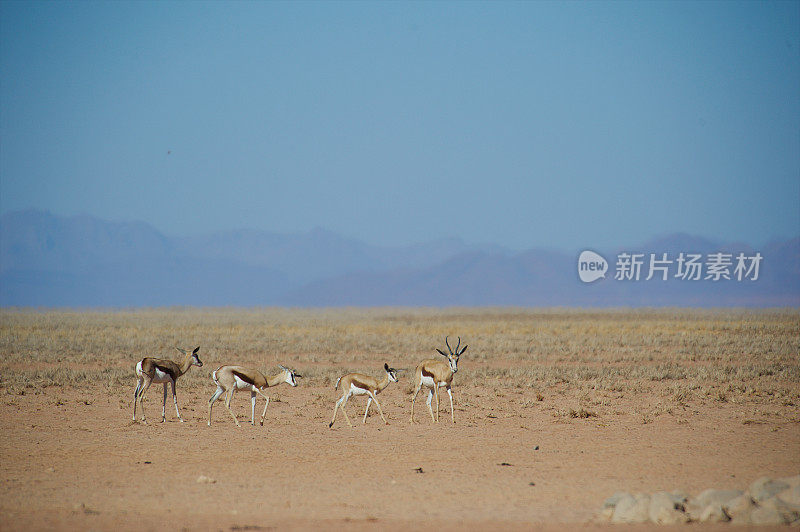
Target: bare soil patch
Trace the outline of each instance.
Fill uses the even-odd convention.
[[[152,421],[147,425],[131,423],[131,390],[112,391],[50,388],[23,396],[4,396],[0,411],[2,470],[1,524],[3,529],[234,530],[268,528],[342,527],[357,524],[366,528],[495,527],[590,523],[606,497],[618,490],[645,491],[682,489],[694,493],[710,487],[735,487],[763,475],[781,476],[799,470],[800,424],[790,417],[768,416],[746,423],[752,417],[750,409],[737,405],[694,405],[678,416],[660,416],[647,423],[630,414],[590,417],[555,417],[545,410],[555,396],[524,408],[524,393],[511,391],[500,397],[491,388],[475,386],[457,389],[456,423],[432,424],[425,407],[416,413],[419,424],[409,425],[409,398],[400,386],[390,387],[380,397],[391,424],[383,425],[376,413],[352,429],[340,418],[332,430],[327,427],[336,393],[327,387],[282,388],[269,407],[267,425],[235,427],[220,403],[211,428],[206,425],[206,401],[213,390],[183,390],[178,393],[186,423],[177,422],[169,404],[166,424],[160,421],[160,390],[152,389],[145,403]],[[634,411],[650,405],[647,397],[640,396],[614,404],[615,410]],[[249,418],[249,396],[239,393],[233,407],[242,419]],[[364,401],[351,401],[349,410],[355,420],[363,411]],[[214,482],[197,482],[202,475]]]

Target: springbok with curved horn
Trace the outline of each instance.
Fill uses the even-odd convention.
[[[213,405],[223,393],[227,392],[225,399],[225,406],[233,418],[238,428],[240,425],[236,416],[230,408],[230,403],[236,390],[249,390],[251,394],[251,425],[255,425],[254,420],[256,400],[256,394],[260,395],[267,400],[259,424],[263,426],[266,412],[270,399],[263,391],[269,387],[273,387],[285,382],[293,387],[297,386],[296,378],[303,377],[293,370],[280,365],[281,373],[268,377],[257,370],[239,366],[226,365],[219,368],[212,373],[212,378],[217,387],[215,393],[209,400],[209,412],[208,425],[210,426]]]
[[[381,417],[385,424],[388,424],[376,396],[388,386],[389,382],[398,382],[397,370],[389,367],[387,363],[384,364],[385,375],[380,382],[376,379],[372,377],[358,373],[349,373],[339,378],[336,383],[335,389],[341,389],[343,393],[341,397],[336,403],[332,420],[329,424],[329,429],[334,424],[339,407],[344,414],[348,425],[353,427],[345,410],[345,406],[349,398],[354,395],[368,395],[367,405],[362,423],[366,423],[367,416],[372,400],[377,405]]]
[[[136,407],[138,402],[141,408],[141,422],[146,423],[142,400],[145,393],[152,383],[164,383],[164,388],[162,410],[162,422],[165,422],[165,409],[167,394],[167,385],[170,384],[177,415],[180,421],[184,422],[179,412],[176,394],[176,381],[193,366],[203,367],[197,354],[200,348],[199,346],[190,353],[183,349],[176,347],[178,351],[185,355],[183,362],[179,364],[167,359],[144,358],[138,362],[135,369],[138,379],[134,397],[134,404],[133,421],[136,421]]]
[[[439,349],[435,349],[447,360],[435,359],[425,359],[416,368],[414,379],[414,391],[411,408],[411,423],[414,423],[414,406],[417,395],[423,386],[428,388],[427,405],[433,421],[439,422],[439,400],[438,387],[445,386],[450,400],[451,414],[451,421],[455,423],[451,388],[454,375],[458,370],[457,366],[459,358],[467,349],[468,345],[460,349],[460,336],[455,352],[449,346],[448,337],[446,337],[446,345],[450,354],[445,353]],[[436,401],[436,414],[435,418],[431,405],[431,400],[435,395]]]

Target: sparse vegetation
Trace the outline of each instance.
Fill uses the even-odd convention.
[[[457,523],[480,527],[500,509],[513,511],[508,524],[524,527],[557,516],[547,508],[557,508],[576,523],[589,519],[604,495],[622,488],[636,493],[668,488],[695,490],[740,478],[794,473],[800,398],[800,311],[417,309],[178,309],[98,311],[0,310],[0,402],[3,406],[6,491],[2,511],[22,527],[48,528],[51,522],[30,520],[75,507],[63,529],[110,528],[129,514],[132,499],[141,507],[161,508],[163,523],[180,522],[210,508],[200,526],[229,530],[234,522],[261,517],[265,492],[278,511],[276,521],[351,516],[354,507],[376,510],[405,529],[419,523],[401,520],[421,509],[420,501],[437,501],[432,526]],[[214,390],[210,372],[230,362],[272,372],[280,363],[297,369],[304,377],[298,389],[276,388],[268,411],[269,426],[237,430],[221,423],[207,427],[207,402]],[[180,378],[179,402],[187,424],[169,415],[166,423],[140,424],[131,422],[135,363],[145,356],[181,358],[174,348],[199,346],[202,365]],[[418,425],[409,425],[413,368],[423,358],[435,358],[447,335],[460,337],[470,348],[460,360],[453,393],[456,424],[450,423],[449,400],[444,400],[445,423],[432,424],[423,405]],[[385,362],[400,370],[400,383],[379,397],[389,422],[328,429],[338,376],[354,371],[377,375]],[[372,486],[375,470],[388,472],[375,497],[373,490],[340,491],[344,468],[359,484]],[[161,389],[155,389],[146,406],[152,417],[161,409]],[[459,497],[440,497],[448,479],[458,480]],[[595,493],[586,490],[586,464],[592,468]],[[158,529],[160,520],[137,525]],[[667,457],[654,468],[653,457]],[[239,402],[239,416],[249,409]]]
[[[174,346],[201,346],[200,356],[207,366],[186,376],[183,387],[208,386],[208,374],[220,364],[231,361],[269,369],[282,362],[300,368],[310,384],[328,386],[344,371],[361,371],[387,363],[411,370],[421,358],[433,356],[446,335],[459,335],[471,345],[457,377],[460,386],[486,384],[504,394],[509,387],[530,393],[542,409],[557,408],[544,399],[542,391],[574,401],[574,407],[561,412],[605,414],[626,394],[655,393],[661,402],[659,413],[684,409],[695,400],[718,403],[768,403],[786,407],[800,403],[800,310],[596,310],[379,308],[375,309],[169,309],[91,311],[4,309],[0,312],[0,386],[12,395],[49,386],[82,386],[91,381],[109,387],[134,386],[133,364],[143,356],[175,357]],[[652,411],[639,414],[649,420],[655,416]]]

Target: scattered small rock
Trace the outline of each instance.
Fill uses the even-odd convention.
[[[785,524],[788,524],[800,519],[800,507],[786,503],[778,497],[773,497],[762,502],[760,509],[774,509],[780,516]]]
[[[503,466],[511,466],[513,465],[507,462],[503,462],[498,465]]]
[[[764,501],[785,490],[791,487],[789,484],[779,480],[773,480],[768,477],[762,477],[751,484],[748,490],[753,500],[757,503]]]
[[[81,511],[85,514],[90,515],[99,515],[100,513],[99,511],[91,509],[84,503],[79,503],[81,504],[77,504],[73,505],[73,509],[76,511]]]
[[[743,494],[727,502],[723,507],[727,515],[729,515],[732,519],[743,518],[746,520],[749,515],[756,507],[756,505],[748,494]]]
[[[788,524],[789,522],[785,520],[779,511],[775,508],[759,507],[749,514],[749,519],[747,524],[760,525],[777,525]]]
[[[688,522],[689,518],[685,513],[682,501],[676,500],[675,496],[669,493],[663,492],[658,492],[651,496],[649,508],[649,520],[658,524],[679,524]]]
[[[611,509],[615,508],[618,503],[622,498],[626,496],[630,496],[630,494],[625,492],[618,492],[613,495],[604,501],[604,508],[611,508]]]
[[[730,501],[742,495],[744,492],[740,490],[729,490],[707,489],[695,497],[690,497],[687,501],[686,507],[686,512],[692,521],[700,521],[704,513],[708,519],[713,514],[709,507],[715,507],[719,506],[721,508]]]
[[[740,490],[727,490],[707,489],[699,494],[696,498],[689,498],[689,504],[696,504],[705,508],[706,506],[717,504],[722,505],[744,493]]]
[[[779,499],[788,504],[796,506],[800,506],[800,485],[797,485],[784,491],[777,495]]]
[[[619,500],[614,509],[611,519],[611,523],[643,523],[648,521],[649,517],[649,512],[650,496],[646,494],[641,493],[634,495],[628,494]]]
[[[414,469],[414,471],[421,474],[425,472],[424,471],[422,467],[418,467]]]
[[[726,522],[730,521],[730,516],[725,511],[722,505],[714,503],[709,505],[701,512],[699,520],[700,522],[711,523]]]
[[[206,484],[211,484],[216,483],[216,480],[211,478],[204,475],[200,475],[197,479],[196,481],[197,483]]]
[[[752,483],[746,491],[708,489],[693,498],[682,492],[659,492],[652,494],[618,492],[605,500],[597,518],[600,522],[623,523],[652,523],[670,525],[692,522],[715,523],[730,522],[734,524],[753,525],[800,525],[800,475],[776,480],[766,477],[761,478]]]

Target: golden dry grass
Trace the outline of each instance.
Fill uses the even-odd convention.
[[[193,368],[179,384],[183,387],[209,386],[208,374],[222,363],[241,363],[271,370],[279,363],[299,367],[312,384],[329,384],[344,372],[354,370],[378,374],[382,361],[411,370],[421,358],[435,356],[434,347],[444,347],[444,335],[459,336],[471,346],[463,358],[457,385],[487,383],[499,390],[508,387],[533,390],[525,401],[536,401],[542,390],[576,396],[581,408],[553,410],[555,416],[593,418],[592,397],[604,393],[659,393],[673,408],[699,398],[721,402],[763,399],[786,406],[800,405],[800,310],[778,310],[597,310],[500,308],[254,309],[219,309],[173,308],[103,311],[5,309],[0,312],[0,384],[11,394],[48,386],[133,386],[133,364],[144,356],[179,358],[173,346],[192,347],[200,345],[204,369]]]

